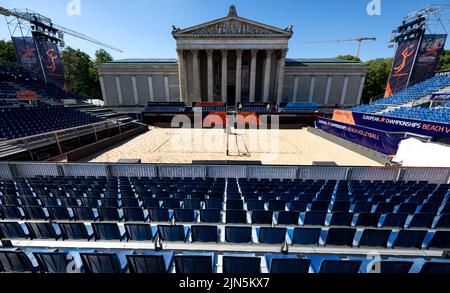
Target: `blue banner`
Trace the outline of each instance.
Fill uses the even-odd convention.
[[[433,101],[450,101],[450,92],[446,92],[444,93],[436,93],[432,94],[431,99]]]
[[[58,47],[56,44],[43,40],[36,40],[36,44],[40,54],[42,65],[43,71],[48,81],[50,81],[56,84],[61,88],[66,88],[66,82],[62,63]]]
[[[427,136],[436,137],[450,137],[450,124],[444,124],[440,123],[416,120],[402,118],[373,115],[358,113],[352,113],[357,117],[355,120],[356,124],[359,125],[372,128],[379,129],[390,132],[407,132],[414,133]]]
[[[402,140],[402,136],[391,134],[381,131],[364,127],[353,125],[319,117],[316,121],[316,127],[321,130],[349,141],[388,155],[395,155],[397,152],[399,144]]]
[[[43,78],[43,74],[38,52],[37,51],[36,45],[32,37],[12,37],[12,41],[15,49],[18,63],[22,66],[32,71],[42,78]]]

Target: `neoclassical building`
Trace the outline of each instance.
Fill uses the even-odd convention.
[[[124,59],[98,65],[103,96],[107,106],[144,106],[147,102],[164,101],[182,101],[189,105],[196,101],[223,101],[233,106],[238,101],[255,102],[268,102],[313,101],[325,106],[337,105],[352,105],[359,104],[367,70],[366,66],[360,63],[334,59],[299,59],[287,58],[289,40],[294,34],[292,26],[282,29],[243,18],[238,15],[235,7],[231,6],[227,16],[213,21],[182,29],[173,26],[172,35],[176,41],[177,59]]]

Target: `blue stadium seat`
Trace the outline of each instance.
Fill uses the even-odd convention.
[[[182,241],[182,242],[186,241],[187,233],[187,232],[184,226],[180,225],[158,225],[158,235],[161,240],[166,241]]]
[[[148,210],[150,217],[151,221],[162,222],[167,222],[170,220],[169,217],[169,212],[167,209],[163,208],[149,208]]]
[[[353,244],[353,241],[356,230],[357,229],[351,228],[330,228],[328,231],[325,242],[326,245],[339,246],[350,246],[350,248]]]
[[[450,263],[448,262],[436,262],[432,261],[434,262],[426,262],[422,267],[420,271],[420,273],[433,274],[446,274],[450,273]]]
[[[449,249],[450,247],[450,231],[435,231],[429,243],[428,244],[428,248],[447,249]]]
[[[333,212],[332,216],[330,220],[330,226],[351,226],[352,221],[353,217],[353,213],[349,212]]]
[[[216,209],[204,209],[200,211],[200,221],[203,223],[220,223],[221,221],[221,214],[220,210]]]
[[[25,233],[21,225],[17,222],[0,222],[0,239],[23,239],[28,237]]]
[[[145,216],[144,212],[141,208],[137,207],[127,207],[122,209],[124,214],[124,220],[127,222],[145,222],[147,221],[147,217]]]
[[[255,274],[260,273],[261,269],[260,268],[261,258],[250,254],[246,255],[242,254],[243,255],[235,254],[225,254],[224,252],[223,259],[223,273],[228,274],[243,274],[241,273],[250,274]]]
[[[237,224],[246,224],[247,222],[247,214],[245,210],[226,210],[226,223]]]
[[[387,247],[388,241],[392,231],[387,229],[364,229],[359,241],[359,246],[378,247]]]
[[[177,273],[185,274],[200,273],[211,273],[215,272],[214,264],[215,262],[215,257],[214,253],[190,253],[186,252],[180,255],[175,255],[174,260],[175,265],[175,269]]]
[[[125,227],[127,238],[130,241],[152,241],[154,237],[154,234],[152,230],[150,225],[146,224],[133,224],[127,223],[126,222]]]
[[[286,241],[286,228],[264,227],[259,227],[261,228],[257,228],[258,241],[261,243],[270,244],[280,244]]]
[[[68,273],[71,268],[70,266],[72,261],[67,252],[59,251],[48,251],[46,252],[41,251],[37,252],[32,252],[37,261],[39,265],[39,269],[41,273],[55,273],[59,274],[64,273]]]
[[[273,220],[273,213],[272,211],[258,210],[260,211],[256,210],[251,212],[251,218],[252,224],[272,224]]]
[[[178,209],[174,209],[174,216],[176,221],[179,222],[194,222],[195,220],[195,215],[194,210],[190,209],[182,209],[176,208]]]
[[[293,232],[292,241],[293,244],[300,245],[318,245],[319,243],[321,232],[321,228],[295,228]]]
[[[52,223],[48,222],[28,222],[27,221],[26,226],[30,234],[30,238],[33,239],[53,239],[57,240],[59,237],[59,235],[57,235],[56,231]]]
[[[423,230],[400,230],[397,235],[397,236],[394,241],[393,246],[395,248],[415,248],[420,249],[427,233],[427,231]]]
[[[92,227],[94,232],[94,236],[95,240],[122,240],[124,237],[120,231],[118,225],[115,223],[92,223]]]
[[[277,220],[277,224],[282,225],[298,225],[299,221],[299,212],[293,211],[281,211],[278,213]]]
[[[326,217],[327,213],[322,211],[311,211],[305,213],[303,221],[303,225],[313,225],[324,226],[325,224]]]
[[[191,230],[192,242],[218,242],[218,231],[217,226],[196,225],[192,225],[194,226],[191,226]]]
[[[301,274],[308,273],[311,261],[308,259],[302,259],[295,255],[289,254],[291,255],[275,254],[266,254],[265,256],[267,265],[268,273],[288,273],[295,274],[293,273]]]
[[[29,257],[25,252],[15,249],[0,249],[0,262],[3,272],[12,273],[32,273],[38,270],[37,266],[33,265]]]
[[[86,227],[83,223],[66,222],[66,223],[62,222],[59,222],[58,225],[61,231],[62,237],[65,240],[89,240],[90,236]]]
[[[144,251],[144,252],[137,254],[126,255],[128,266],[130,273],[150,274],[151,273],[168,273],[170,268],[173,261],[173,252],[164,252]]]
[[[251,243],[252,241],[252,229],[253,228],[249,227],[225,226],[225,240],[226,242],[235,243]]]
[[[126,271],[127,265],[126,261],[121,261],[116,253],[100,252],[102,253],[95,252],[91,253],[83,252],[80,254],[85,272],[90,273],[122,273]]]

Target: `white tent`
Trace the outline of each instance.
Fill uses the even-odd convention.
[[[434,143],[426,143],[414,138],[410,138],[402,141],[399,146],[397,153],[393,160],[395,162],[400,164],[404,166],[417,167],[450,167],[450,147]]]

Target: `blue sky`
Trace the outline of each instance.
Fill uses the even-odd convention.
[[[293,25],[295,34],[291,40],[288,58],[313,58],[332,57],[342,54],[355,54],[357,46],[355,42],[345,43],[301,44],[306,41],[345,39],[362,36],[377,37],[377,42],[364,42],[361,56],[363,60],[379,57],[392,57],[393,49],[386,48],[390,32],[398,26],[405,15],[420,8],[437,3],[450,5],[450,0],[381,0],[381,16],[369,16],[366,11],[367,4],[372,0],[161,0],[81,0],[81,16],[69,16],[66,12],[67,4],[72,0],[1,0],[0,5],[7,8],[28,8],[51,18],[54,23],[70,28],[122,49],[124,53],[110,51],[115,59],[130,58],[176,58],[175,42],[171,35],[172,25],[183,28],[225,16],[231,3],[236,5],[238,14],[243,17],[282,28]],[[92,56],[99,47],[78,39],[66,37],[66,43],[72,47],[79,48]],[[10,39],[4,17],[0,21],[0,39]],[[444,16],[447,29],[450,29],[448,10]]]

